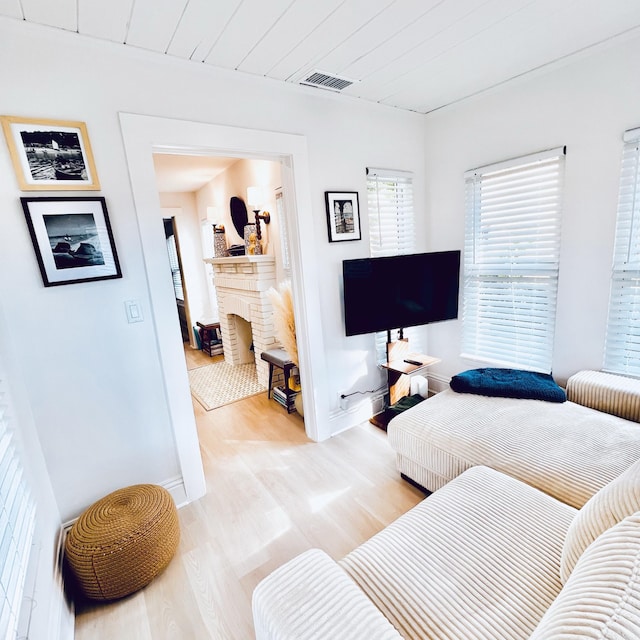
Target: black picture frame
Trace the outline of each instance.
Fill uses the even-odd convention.
[[[120,278],[122,275],[104,197],[21,197],[21,201],[43,282],[45,287]]]
[[[355,241],[361,239],[361,231],[358,192],[337,192],[325,191],[325,201],[327,218],[329,242]]]

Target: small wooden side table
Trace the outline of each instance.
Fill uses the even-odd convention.
[[[201,350],[206,353],[211,357],[215,355],[219,355],[223,353],[222,344],[218,337],[218,333],[220,329],[220,323],[216,323],[204,324],[198,321],[196,323],[199,328],[200,341],[201,345]]]
[[[381,365],[387,372],[387,380],[390,406],[394,405],[402,398],[410,394],[410,375],[418,372],[441,361],[439,359],[423,354],[410,352],[407,339],[388,343],[387,348],[388,361]],[[371,423],[386,431],[388,422],[397,414],[387,409],[369,419]],[[405,361],[411,359],[414,363]]]
[[[290,413],[295,410],[294,402],[297,392],[290,389],[290,381],[291,373],[296,366],[285,350],[280,348],[263,351],[260,358],[269,364],[268,398],[271,398],[273,391],[273,397],[286,408],[288,413]],[[282,369],[284,378],[283,395],[277,395],[277,390],[272,390],[273,372],[274,367]]]

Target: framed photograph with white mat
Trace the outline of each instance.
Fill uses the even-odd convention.
[[[22,197],[21,201],[45,287],[83,282],[118,278],[122,276],[104,197]]]
[[[361,240],[361,233],[358,194],[357,192],[327,192],[325,194],[325,199],[329,239],[330,242]]]
[[[99,190],[100,186],[85,122],[25,118],[14,116],[1,116],[0,118],[19,186],[22,191],[40,191],[65,190],[70,191]]]

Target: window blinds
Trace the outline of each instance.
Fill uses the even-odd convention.
[[[411,173],[387,170],[367,168],[367,188],[369,219],[370,247],[371,256],[376,257],[412,253],[415,249],[415,237],[413,195],[413,182]]]
[[[463,321],[463,356],[498,364],[547,372],[551,369],[559,264],[560,231],[565,151],[559,148],[470,171],[465,174],[466,192],[466,214]]]
[[[24,478],[22,465],[15,444],[12,432],[13,423],[8,384],[0,361],[0,638],[14,639],[16,635],[30,551],[34,534],[35,506]]]
[[[281,254],[282,262],[282,268],[286,275],[290,277],[291,267],[290,252],[286,218],[284,206],[284,201],[282,189],[278,188],[275,196],[277,216],[278,216],[278,225],[280,237]]]
[[[176,299],[184,301],[184,292],[179,260],[177,251],[177,247],[175,235],[172,235],[167,238],[167,249],[168,251],[174,289]]]
[[[608,371],[640,377],[640,128],[625,132],[618,203],[617,222],[605,351],[604,368]]]
[[[413,198],[413,177],[411,173],[384,169],[367,168],[367,198],[371,257],[378,257],[413,253],[416,247],[415,236],[415,221]],[[386,362],[386,348],[387,336],[386,332],[378,332],[375,336],[377,363]],[[409,327],[405,332],[405,336],[409,338],[412,350],[418,352],[423,351],[418,331]]]

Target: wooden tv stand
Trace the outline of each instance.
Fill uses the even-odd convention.
[[[400,339],[395,341],[387,343],[387,362],[381,366],[387,370],[387,381],[389,396],[389,405],[391,406],[410,393],[410,376],[440,361],[440,359],[426,355],[409,351],[409,344],[407,339]],[[387,409],[369,419],[371,423],[386,431],[388,423],[395,414]],[[405,360],[412,360],[420,364],[409,363]]]

